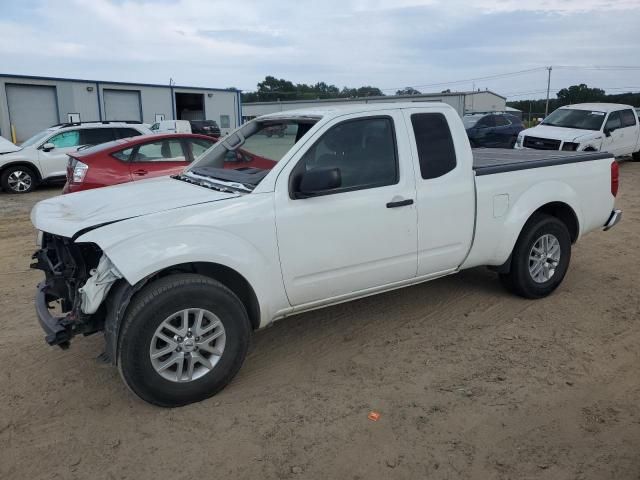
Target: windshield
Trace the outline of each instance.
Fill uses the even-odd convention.
[[[602,126],[605,116],[605,112],[598,111],[571,109],[566,109],[562,108],[554,111],[542,122],[542,125],[589,130],[599,130]]]
[[[473,128],[476,124],[483,116],[464,116],[462,120],[463,120],[464,127],[467,129],[469,128]]]
[[[19,145],[22,147],[28,147],[33,145],[39,142],[45,138],[46,136],[50,134],[50,131],[46,130],[45,130],[34,135]]]
[[[280,120],[254,120],[244,125],[221,140],[195,160],[185,173],[213,180],[228,186],[239,187],[240,191],[252,190],[285,155],[313,126],[318,119],[305,118]]]

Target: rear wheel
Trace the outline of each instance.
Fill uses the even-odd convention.
[[[236,295],[219,282],[204,276],[191,274],[175,274],[155,281],[144,288],[134,299],[124,320],[120,336],[118,364],[123,380],[135,394],[148,402],[165,407],[175,407],[203,400],[215,394],[228,384],[240,368],[246,355],[251,332],[250,324],[246,310]]]
[[[505,274],[500,274],[500,280],[507,289],[520,296],[527,298],[542,298],[553,292],[563,280],[569,265],[571,254],[571,241],[569,232],[565,224],[556,218],[545,214],[535,214],[525,225],[513,250],[510,272]]]
[[[19,194],[31,192],[37,185],[37,176],[31,168],[19,165],[17,166],[11,166],[4,170],[0,178],[0,183],[2,187],[6,192]]]

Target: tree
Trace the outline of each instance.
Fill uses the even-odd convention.
[[[257,88],[255,92],[242,92],[242,101],[246,103],[264,101],[279,101],[313,99],[344,98],[357,97],[384,96],[383,92],[378,87],[366,86],[355,88],[344,87],[341,91],[337,86],[322,81],[311,85],[307,84],[294,84],[293,82],[283,79],[278,79],[273,76],[266,76],[265,79],[257,84]]]
[[[590,88],[585,84],[581,84],[577,85],[573,85],[567,88],[564,88],[557,92],[557,96],[560,105],[565,105],[578,103],[599,102],[603,101],[606,97],[605,91],[598,88]]]
[[[396,95],[420,95],[421,93],[420,91],[412,87],[406,87],[404,88],[396,91]]]

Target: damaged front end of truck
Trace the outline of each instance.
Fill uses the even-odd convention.
[[[92,243],[75,243],[71,238],[40,232],[39,237],[39,248],[32,257],[35,261],[30,267],[44,271],[45,280],[37,286],[35,305],[39,322],[45,332],[45,338],[48,344],[68,348],[71,339],[78,334],[89,335],[105,329],[106,309],[103,301],[111,288],[122,276],[116,268],[98,246]]]

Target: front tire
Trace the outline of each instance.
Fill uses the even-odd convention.
[[[632,161],[639,162],[640,162],[640,151],[636,152],[635,151],[632,155]]]
[[[0,184],[5,192],[20,194],[28,193],[34,190],[37,185],[37,177],[35,173],[31,168],[20,165],[9,167],[3,171],[0,180]]]
[[[513,250],[510,272],[505,274],[500,274],[500,279],[503,285],[514,294],[527,298],[534,299],[545,297],[552,293],[561,283],[568,269],[571,256],[571,238],[566,225],[555,217],[539,213],[533,215],[525,225]]]
[[[214,395],[228,384],[240,369],[246,355],[251,333],[251,327],[246,310],[236,295],[216,280],[201,275],[189,274],[175,274],[154,281],[141,290],[132,301],[122,325],[119,341],[118,366],[123,380],[134,393],[147,402],[164,407],[176,407],[203,400]]]

